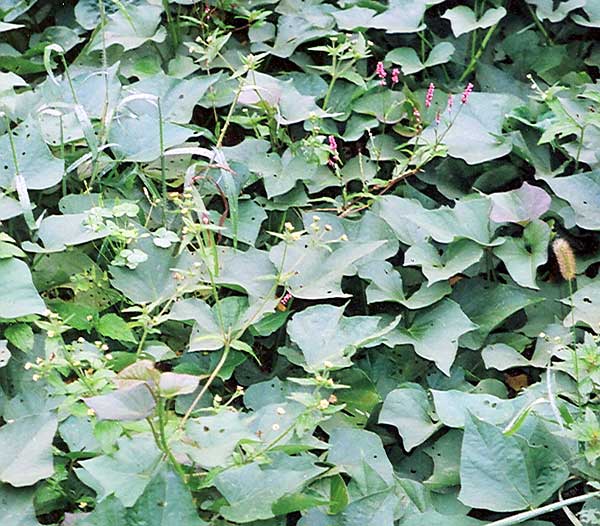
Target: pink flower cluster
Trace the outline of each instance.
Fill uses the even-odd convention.
[[[331,134],[328,138],[329,148],[331,152],[331,156],[329,160],[328,161],[329,166],[333,167],[339,160],[338,147],[337,142],[334,136],[332,135]]]
[[[376,66],[375,73],[379,80],[380,85],[385,86],[387,83],[386,79],[388,74],[382,61],[379,61]],[[425,108],[428,109],[432,106],[436,87],[434,83],[430,81],[425,98]],[[470,81],[464,89],[460,100],[462,105],[466,104],[473,90],[474,86]],[[399,82],[400,69],[394,67],[391,71],[391,85],[393,86]],[[329,140],[330,148],[334,155],[333,159],[337,160],[337,145],[334,138],[330,135]],[[449,93],[446,110],[449,116],[452,112],[454,104],[454,96]],[[422,121],[420,111],[415,107],[413,110],[413,115],[419,127]],[[435,117],[435,123],[437,127],[441,122],[441,111],[437,110]],[[330,159],[330,164],[333,162]]]
[[[376,76],[380,79],[379,81],[380,85],[385,86],[387,83],[386,79],[387,77],[387,72],[382,61],[377,63],[375,72]],[[399,82],[400,70],[397,68],[393,68],[391,72],[391,85],[393,86]]]
[[[435,89],[435,85],[432,83],[430,83],[428,89],[425,100],[425,107],[428,108],[431,106],[433,100]]]
[[[469,82],[465,88],[462,94],[461,99],[461,104],[466,104],[471,93],[472,93],[473,89],[473,84]]]
[[[328,138],[329,145],[330,149],[334,155],[337,155],[337,143],[335,137],[332,135],[331,134]]]
[[[376,66],[376,74],[379,78],[380,79],[380,83],[382,86],[386,85],[386,81],[387,73],[384,67],[384,66],[383,62],[378,62]]]

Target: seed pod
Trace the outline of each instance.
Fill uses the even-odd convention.
[[[552,247],[553,251],[558,263],[561,275],[565,280],[570,281],[576,277],[576,265],[574,253],[570,245],[567,240],[559,238],[554,241]]]

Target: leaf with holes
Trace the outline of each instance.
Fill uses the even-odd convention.
[[[569,203],[574,212],[574,221],[583,228],[591,230],[600,230],[600,172],[586,172],[563,177],[544,179],[555,194]]]
[[[36,190],[49,188],[60,182],[64,173],[64,161],[54,157],[50,150],[44,141],[39,128],[33,119],[28,119],[12,130],[14,149],[14,155],[11,145],[11,141],[7,132],[0,136],[0,187],[15,190],[15,177],[17,173],[23,176],[28,189]]]
[[[503,244],[494,248],[494,254],[503,261],[510,275],[520,286],[535,289],[540,289],[536,283],[537,268],[545,263],[548,258],[548,246],[551,234],[550,226],[541,221],[534,221],[525,227],[521,238],[506,238]]]
[[[578,322],[582,322],[589,326],[596,334],[600,333],[600,308],[597,307],[600,305],[600,283],[592,281],[578,289],[573,295],[572,300],[568,297],[560,301],[565,305],[572,306],[571,310],[568,315],[564,317],[564,325],[568,327],[572,325],[573,321]]]

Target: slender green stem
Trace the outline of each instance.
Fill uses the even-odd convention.
[[[143,330],[136,352],[136,356],[140,354],[142,350],[148,334],[149,332],[149,327],[145,324]]]
[[[576,155],[575,162],[575,169],[576,171],[579,167],[580,158],[583,146],[583,142],[585,130],[586,126],[582,126],[581,129]]]
[[[529,3],[525,3],[525,4],[529,11],[536,25],[540,31],[543,35],[549,45],[555,45],[552,39],[541,22],[536,15],[533,9]]]
[[[5,117],[6,125],[15,173],[15,189],[16,189],[20,205],[23,210],[24,215],[27,226],[31,230],[35,230],[35,220],[33,214],[25,179],[24,178],[20,171],[13,133],[8,117]]]
[[[201,390],[196,397],[186,412],[179,425],[179,429],[183,429],[187,421],[204,395],[219,373],[226,362],[230,349],[229,342],[226,342],[221,358]]]
[[[539,516],[556,511],[568,506],[586,501],[596,497],[600,497],[600,491],[596,491],[588,494],[578,496],[568,499],[559,501],[531,510],[527,511],[496,521],[488,523],[487,526],[511,526],[522,523]]]
[[[171,41],[173,49],[175,50],[179,44],[177,25],[174,20],[170,10],[169,0],[163,0],[163,7],[166,14],[169,33],[170,33]]]
[[[159,399],[157,401],[157,412],[159,427],[159,434],[162,445],[162,449],[175,470],[180,476],[185,483],[186,480],[186,475],[178,461],[175,458],[169,446],[166,434],[166,427],[168,420],[168,415],[166,414],[163,400]]]
[[[335,83],[337,79],[337,56],[334,52],[332,59],[332,68],[331,79],[324,99],[323,104],[323,109],[327,111],[327,106]]]
[[[459,79],[459,82],[463,82],[472,72],[475,68],[479,59],[483,53],[496,28],[497,28],[498,23],[489,28],[480,45],[478,50],[472,58],[468,66],[463,73]]]
[[[64,131],[63,117],[62,112],[59,117],[60,129],[60,144],[61,158],[64,162],[65,156]],[[62,177],[61,182],[62,194],[64,198],[67,194],[68,189],[67,186],[67,173],[65,168]]]
[[[164,145],[164,130],[162,108],[160,98],[158,96],[157,101],[159,124],[159,135],[160,157],[161,180],[162,198],[162,204],[163,222],[166,218],[166,209],[168,201],[168,195],[166,179],[166,161]]]
[[[573,356],[573,362],[574,372],[576,383],[578,405],[580,409],[582,406],[582,401],[579,383],[580,378],[579,371],[579,366],[576,345],[575,318],[574,310],[573,291],[572,280],[568,280],[569,294],[569,298],[571,310],[571,329],[573,340],[571,348]]]
[[[230,124],[231,118],[232,118],[244,84],[241,82],[238,90],[237,91],[233,101],[230,107],[223,126],[219,135],[216,146],[217,149],[221,147],[226,133]]]
[[[106,129],[107,127],[105,122],[109,103],[109,83],[107,69],[108,71],[108,66],[106,48],[106,36],[105,32],[106,20],[106,14],[103,0],[98,0],[100,15],[102,46],[102,62],[104,81],[104,86],[105,94],[101,119],[102,137],[106,137]]]
[[[473,60],[475,56],[476,51],[477,35],[477,29],[476,29],[472,31],[470,36],[471,40],[471,60]],[[474,5],[474,10],[475,18],[478,19],[479,17],[479,4],[477,0],[475,0]]]

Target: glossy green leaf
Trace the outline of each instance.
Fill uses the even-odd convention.
[[[190,420],[186,427],[186,434],[191,440],[191,445],[183,445],[183,450],[194,462],[205,468],[209,468],[228,465],[231,461],[231,457],[238,443],[242,440],[257,440],[258,438],[250,429],[249,417],[240,413],[223,411],[215,415],[211,415]]]
[[[502,126],[506,115],[511,109],[519,104],[519,100],[514,96],[505,94],[473,93],[468,97],[468,102],[460,108],[460,114],[456,114],[450,120],[444,117],[439,129],[434,125],[428,126],[422,135],[427,144],[434,144],[436,134],[443,134],[443,142],[447,147],[449,156],[461,159],[471,165],[488,161],[499,158],[509,153],[512,149],[512,143],[510,138],[502,135]],[[457,105],[461,102],[456,100]]]
[[[60,182],[64,174],[64,162],[53,156],[43,139],[39,128],[34,120],[27,120],[12,130],[17,166],[15,164],[8,134],[4,133],[0,138],[0,187],[15,190],[15,177],[17,173],[23,177],[27,188],[33,190],[50,188]]]
[[[513,314],[526,307],[542,301],[542,299],[527,291],[511,285],[487,282],[479,278],[474,278],[467,280],[463,280],[457,284],[452,295],[453,299],[458,302],[464,312],[480,328],[462,339],[461,343],[470,348],[477,348],[485,339],[490,332]]]
[[[393,471],[392,466],[386,455],[379,437],[371,432],[353,428],[336,428],[330,436],[330,447],[328,455],[328,461],[338,466],[346,472],[362,486],[366,487],[368,483],[368,470],[364,469],[365,464],[371,468],[385,484],[390,485],[393,481]]]
[[[135,343],[137,340],[134,334],[125,321],[117,315],[113,313],[102,315],[98,321],[96,327],[99,333],[107,337],[123,342]]]

